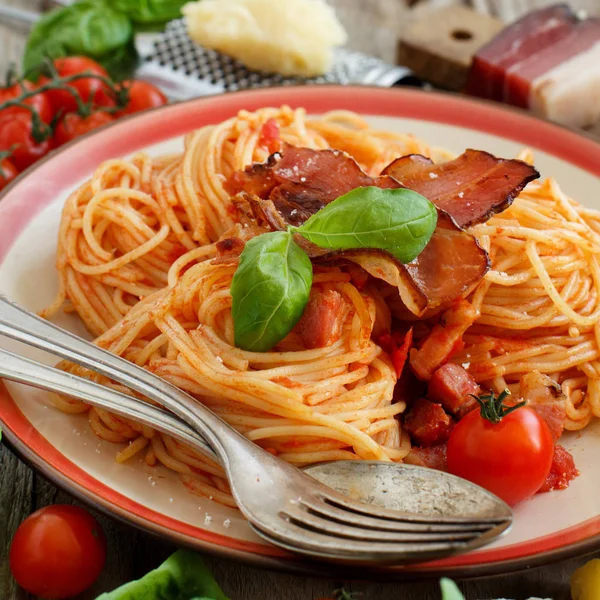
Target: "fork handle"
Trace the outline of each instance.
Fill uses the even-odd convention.
[[[173,385],[150,372],[62,329],[17,305],[0,293],[0,334],[48,352],[85,367],[114,380],[157,402],[177,415],[203,436],[208,444],[216,453],[227,470],[230,461],[243,456],[261,462],[272,462],[273,456],[248,440],[209,409],[193,398]]]
[[[81,377],[34,361],[0,348],[0,377],[13,381],[71,397],[127,418],[131,418],[140,423],[162,432],[192,446],[213,460],[218,460],[214,453],[202,438],[188,425],[170,413],[138,399]]]

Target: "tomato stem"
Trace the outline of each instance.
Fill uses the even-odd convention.
[[[477,395],[470,395],[476,400],[480,406],[480,413],[482,417],[490,422],[495,424],[500,422],[502,418],[526,404],[526,400],[511,406],[504,404],[504,400],[512,393],[508,389],[504,389],[496,398],[492,390],[488,395],[475,396]]]
[[[95,79],[104,83],[115,101],[115,107],[95,107],[95,111],[113,114],[126,107],[129,102],[129,89],[125,86],[117,87],[112,80],[104,76],[87,71],[64,77],[60,77],[55,67],[51,61],[47,61],[40,67],[35,67],[41,70],[42,75],[50,77],[49,81],[36,88],[29,90],[24,85],[25,78],[21,78],[18,82],[21,88],[21,94],[0,104],[0,111],[13,107],[23,108],[31,112],[32,122],[32,137],[36,143],[40,143],[51,137],[59,119],[54,119],[50,126],[43,122],[35,109],[26,103],[27,100],[37,95],[53,90],[63,90],[71,94],[77,103],[77,111],[83,118],[88,116],[92,113],[94,97],[91,97],[88,103],[84,102],[78,90],[67,84],[83,79]],[[9,70],[6,87],[11,87],[15,79],[15,70]]]
[[[0,178],[6,181],[7,180],[7,176],[2,167],[2,161],[6,159],[9,159],[12,155],[14,150],[14,146],[10,146],[12,147],[8,150],[0,151]]]

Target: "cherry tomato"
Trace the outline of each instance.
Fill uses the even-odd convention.
[[[553,457],[553,439],[548,427],[535,411],[527,407],[521,407],[507,414],[498,423],[493,423],[481,416],[481,409],[472,411],[459,421],[450,435],[447,452],[448,468],[450,472],[473,482],[489,490],[512,506],[534,495],[545,481],[550,471]]]
[[[122,85],[129,88],[129,102],[127,106],[119,112],[119,116],[131,114],[152,108],[162,106],[168,103],[167,97],[157,88],[151,84],[144,81],[136,80],[122,82]]]
[[[88,103],[91,99],[94,105],[101,106],[110,106],[114,103],[110,96],[110,92],[107,87],[101,80],[94,78],[83,78],[72,82],[68,85],[78,91],[84,103]],[[91,59],[85,57],[76,56],[56,59],[54,65],[60,77],[66,77],[86,72],[108,78],[108,74],[103,67]],[[55,113],[60,110],[64,113],[77,111],[77,103],[72,93],[67,90],[51,90],[47,93]]]
[[[106,556],[106,539],[96,520],[85,509],[68,505],[56,505],[42,508],[25,519],[18,528],[12,541],[9,554],[9,561],[12,574],[19,585],[32,594],[50,599],[68,598],[77,595],[92,585],[99,575],[104,565]]]
[[[46,123],[50,123],[54,114],[49,100],[46,93],[40,93],[27,99],[24,103],[32,107],[39,115],[42,120]],[[30,82],[26,80],[21,83],[22,85],[18,83],[8,88],[0,88],[0,104],[16,98],[27,92],[33,91],[36,87]],[[24,113],[30,115],[29,109],[17,107],[3,108],[0,114],[4,115],[7,114]]]
[[[18,170],[14,165],[9,159],[2,159],[0,162],[0,190],[4,189],[18,174]]]
[[[66,115],[56,128],[54,138],[56,145],[61,145],[102,126],[114,121],[114,117],[106,112],[95,112],[85,118],[76,113],[70,113]]]
[[[48,153],[52,148],[52,144],[51,140],[47,140],[37,143],[32,136],[32,128],[31,115],[19,112],[14,114],[0,114],[0,151],[12,151],[11,161],[20,172],[25,169]]]

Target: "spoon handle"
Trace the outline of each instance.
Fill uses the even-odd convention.
[[[204,440],[189,425],[170,413],[151,404],[92,381],[34,361],[0,348],[0,377],[13,381],[60,394],[84,401],[90,405],[108,410],[120,416],[133,419],[137,422],[162,432],[191,446],[213,460],[219,460]]]
[[[246,454],[271,463],[272,455],[255,445],[226,423],[214,413],[192,397],[168,382],[140,367],[60,328],[15,304],[0,294],[0,334],[49,352],[60,357],[95,371],[120,383],[157,402],[177,415],[203,436],[209,445],[219,457],[228,471],[230,458],[241,458]]]

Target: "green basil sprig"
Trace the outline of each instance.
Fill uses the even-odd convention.
[[[96,600],[148,600],[152,599],[169,600],[228,600],[199,555],[188,551],[178,550],[158,567],[145,575],[140,579],[127,583],[112,591],[100,595]]]
[[[380,189],[373,186],[356,189],[338,198],[310,217],[301,227],[290,227],[287,232],[274,232],[255,237],[246,243],[231,285],[235,345],[241,349],[260,352],[269,350],[284,338],[301,318],[309,298],[312,281],[312,265],[309,257],[293,240],[293,233],[299,234],[319,247],[336,250],[357,249],[381,249],[390,253],[402,263],[410,262],[424,249],[434,232],[437,222],[437,212],[433,204],[421,195],[406,189]]]
[[[23,70],[37,76],[33,70],[47,58],[55,59],[67,56],[82,55],[90,57],[106,67],[110,75],[117,79],[131,75],[137,64],[138,57],[133,42],[133,29],[130,19],[124,14],[114,9],[104,0],[80,0],[74,4],[52,10],[43,16],[33,27],[28,38],[23,59]],[[115,64],[114,59],[115,53],[127,59],[125,70],[121,63]]]
[[[153,25],[161,25],[171,20],[181,17],[181,7],[189,0],[108,0],[112,7],[116,10],[127,15],[135,24],[140,24],[144,26]]]
[[[301,227],[290,227],[291,231],[298,233],[319,247],[340,250],[368,248],[385,250],[390,253],[402,263],[408,263],[420,254],[430,240],[437,223],[437,211],[434,205],[421,195],[409,189],[382,189],[375,187],[361,187],[353,190],[331,202],[312,216]]]
[[[267,351],[284,338],[300,319],[308,300],[312,283],[312,263],[306,253],[295,243],[291,234],[287,232],[274,232],[258,236],[247,242],[241,255],[239,265],[231,283],[232,313],[234,324],[235,346],[250,351]]]

